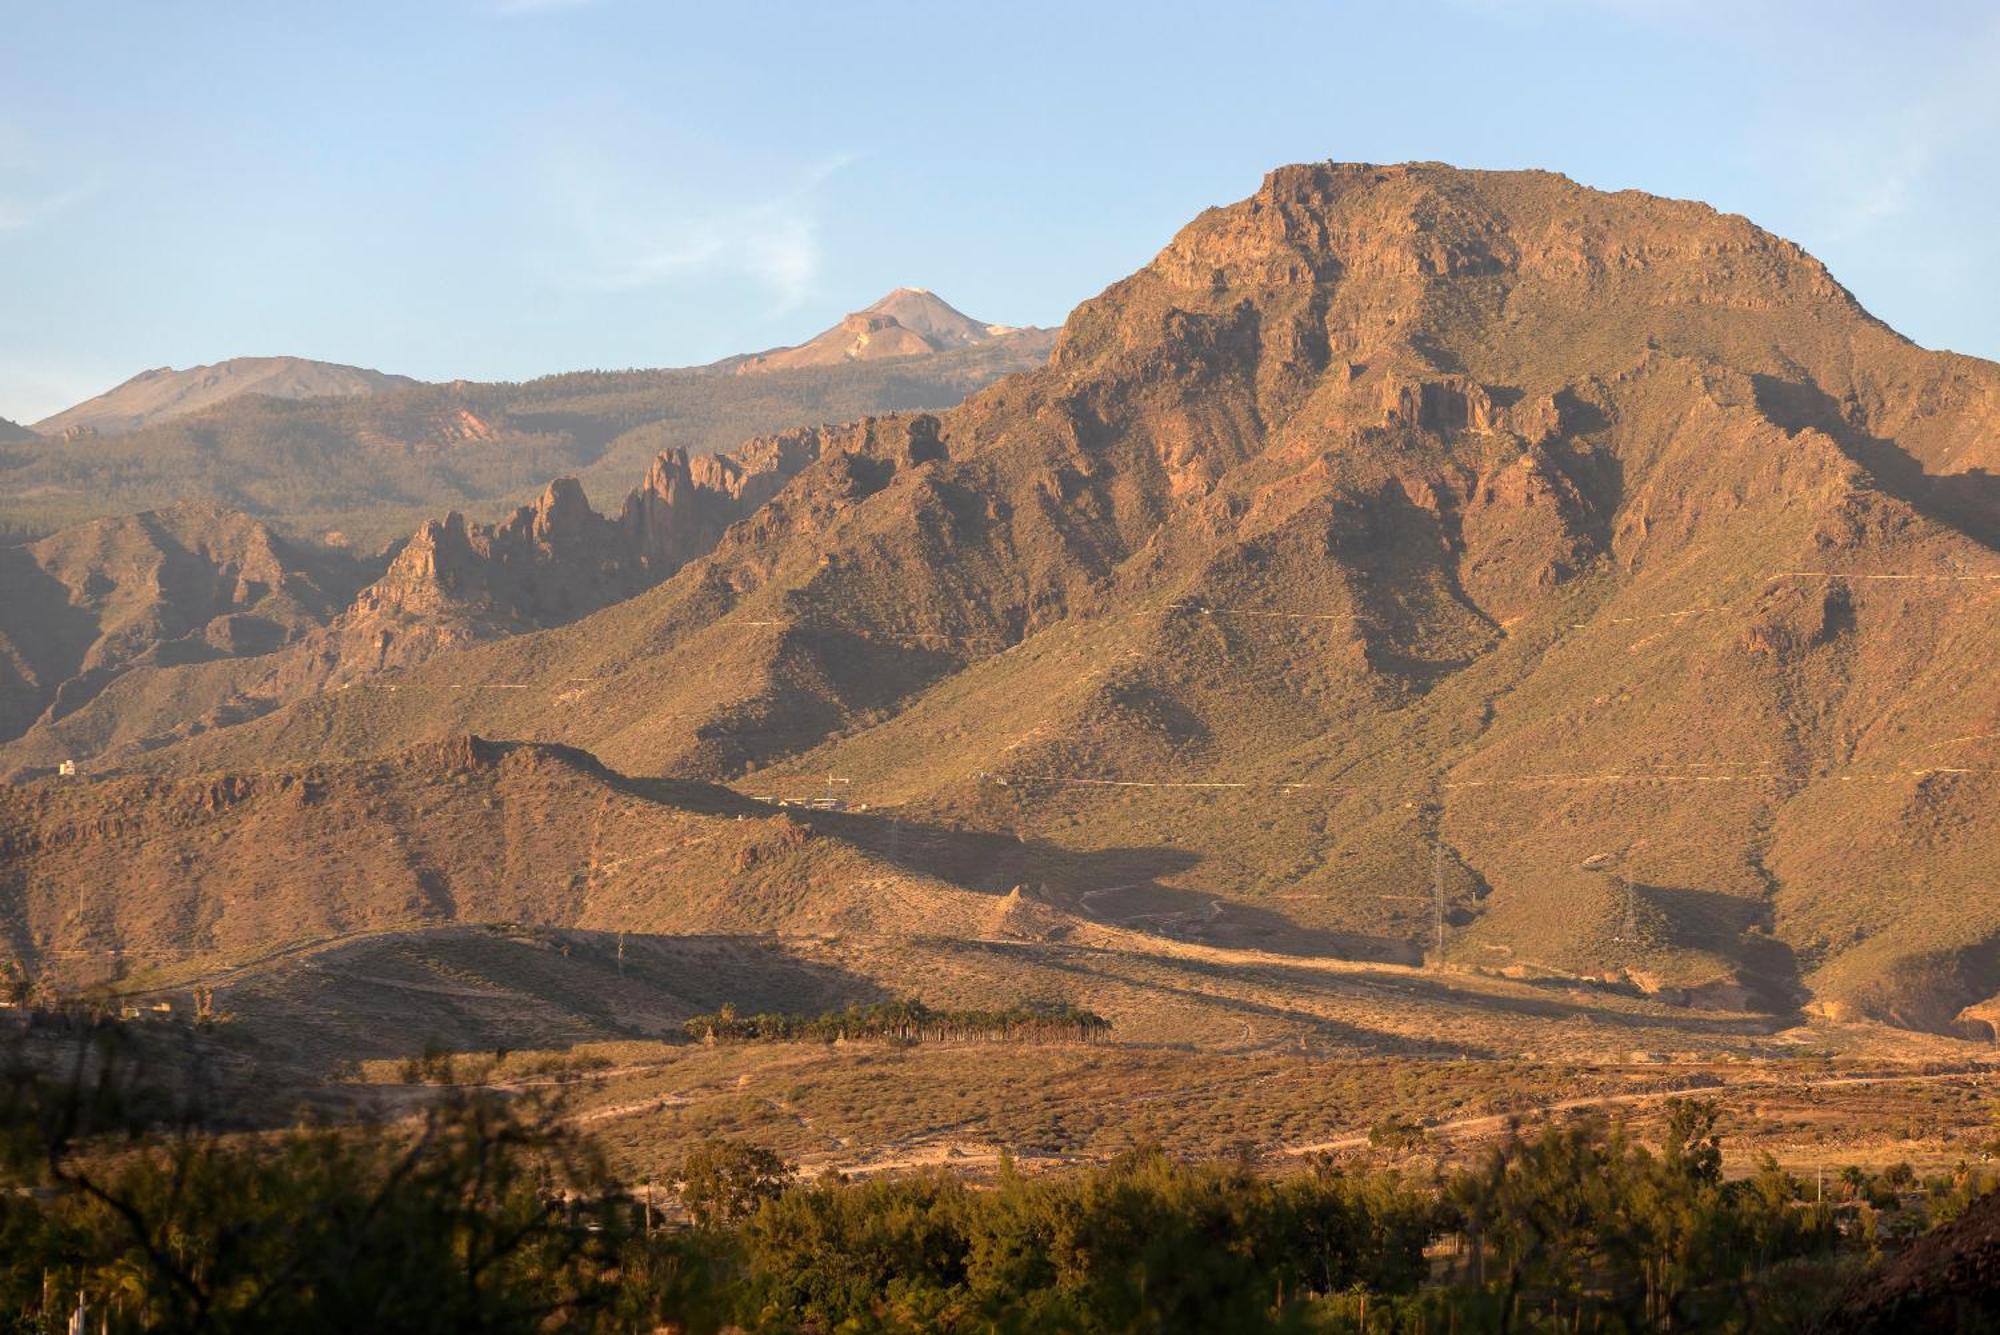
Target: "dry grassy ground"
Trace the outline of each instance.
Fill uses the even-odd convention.
[[[1509,1121],[1606,1110],[1645,1127],[1668,1095],[1693,1092],[1724,1100],[1735,1167],[1769,1150],[1796,1172],[1907,1160],[1924,1170],[1978,1157],[1995,1132],[1993,1047],[1866,1024],[1791,1024],[1768,1016],[1677,1008],[1614,989],[1205,945],[1101,927],[1086,941],[855,936],[625,937],[602,933],[501,927],[386,930],[142,980],[151,994],[182,995],[200,977],[216,985],[230,1040],[273,1073],[328,1096],[395,1113],[425,1096],[403,1067],[427,1042],[457,1050],[455,1080],[557,1093],[632,1179],[656,1176],[694,1141],[721,1134],[772,1146],[807,1168],[879,1173],[942,1163],[980,1174],[1006,1153],[1031,1166],[1100,1160],[1149,1142],[1192,1157],[1245,1154],[1277,1162],[1315,1151],[1370,1154],[1369,1129],[1391,1115],[1428,1126],[1414,1158],[1450,1157],[1503,1134]],[[1103,1043],[689,1044],[678,1036],[680,1020],[719,1007],[804,1012],[911,994],[940,1009],[1032,1000],[1086,1005],[1114,1022]]]
[[[1425,1124],[1423,1140],[1395,1155],[1414,1162],[1456,1157],[1504,1135],[1510,1124],[1603,1111],[1648,1132],[1666,1098],[1679,1094],[1718,1099],[1725,1108],[1731,1167],[1745,1172],[1767,1151],[1796,1173],[1908,1161],[1922,1172],[1980,1158],[1994,1133],[1996,1066],[1931,1066],[1822,1059],[1630,1064],[1381,1057],[1333,1058],[1279,1052],[1224,1054],[1109,1045],[1008,1046],[977,1044],[913,1047],[858,1043],[842,1045],[591,1045],[562,1054],[512,1054],[500,1067],[464,1066],[465,1076],[504,1087],[560,1086],[574,1119],[604,1142],[620,1172],[636,1180],[658,1175],[695,1141],[720,1134],[774,1147],[809,1171],[896,1172],[940,1163],[977,1174],[991,1171],[1004,1153],[1031,1168],[1100,1160],[1147,1143],[1193,1158],[1244,1155],[1278,1164],[1313,1152],[1390,1157],[1371,1145],[1370,1129],[1391,1116]],[[365,1071],[392,1107],[415,1094],[386,1062]]]

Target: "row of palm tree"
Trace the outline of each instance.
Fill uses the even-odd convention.
[[[993,1041],[1096,1041],[1110,1031],[1110,1022],[1098,1014],[1064,1003],[1019,1005],[1002,1009],[934,1009],[915,999],[859,1005],[820,1014],[761,1013],[743,1017],[727,1004],[714,1014],[694,1016],[682,1026],[689,1038],[705,1042],[893,1040],[908,1042]]]

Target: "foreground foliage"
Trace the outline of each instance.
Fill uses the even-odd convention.
[[[60,1075],[18,1064],[7,1071],[0,1114],[0,1306],[17,1330],[61,1330],[81,1299],[96,1330],[249,1331],[540,1330],[617,1310],[616,1270],[624,1219],[593,1147],[568,1133],[549,1109],[445,1093],[411,1122],[392,1125],[306,1126],[278,1135],[213,1134],[198,1102],[133,1085],[126,1065],[132,1054],[102,1033]]]
[[[669,1201],[627,1197],[557,1106],[437,1089],[416,1116],[382,1125],[304,1126],[281,1134],[218,1133],[194,1082],[162,1091],[133,1078],[134,1051],[113,1031],[96,1034],[64,1069],[19,1060],[8,1068],[0,1108],[0,1330],[60,1331],[81,1303],[109,1331],[477,1331],[1060,1332],[1800,1329],[1828,1311],[1894,1236],[1961,1213],[1993,1180],[1978,1170],[1919,1184],[1907,1170],[1846,1173],[1809,1189],[1768,1160],[1748,1179],[1724,1181],[1716,1105],[1673,1100],[1657,1147],[1641,1145],[1620,1125],[1586,1117],[1511,1136],[1463,1168],[1418,1172],[1323,1157],[1276,1176],[1237,1159],[1190,1163],[1147,1149],[1100,1167],[1029,1175],[1008,1162],[990,1187],[940,1168],[893,1180],[799,1179],[795,1167],[763,1147],[718,1139],[697,1147],[674,1168]]]
[[[680,1311],[769,1331],[1140,1331],[1408,1329],[1784,1329],[1823,1292],[1799,1284],[1799,1272],[1823,1282],[1841,1237],[1831,1207],[1803,1205],[1800,1185],[1770,1164],[1752,1180],[1724,1183],[1713,1106],[1686,1102],[1673,1107],[1664,1147],[1654,1153],[1604,1121],[1584,1120],[1503,1142],[1473,1167],[1435,1180],[1319,1160],[1304,1172],[1270,1178],[1241,1163],[1185,1164],[1145,1151],[1100,1168],[1032,1178],[1006,1167],[995,1190],[976,1190],[942,1169],[896,1181],[821,1181],[772,1191],[730,1223],[713,1216],[662,1245],[682,1255]]]

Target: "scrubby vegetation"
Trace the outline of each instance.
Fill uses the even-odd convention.
[[[729,1006],[716,1013],[692,1017],[682,1026],[689,1037],[704,1041],[840,1041],[862,1039],[892,1039],[906,1042],[984,1040],[1048,1041],[1053,1040],[1090,1041],[1109,1033],[1111,1023],[1095,1013],[1065,1004],[1015,1006],[998,1010],[976,1009],[933,1010],[918,1000],[851,1006],[817,1015],[767,1013],[741,1017]]]
[[[1591,1119],[1508,1140],[1472,1167],[1428,1177],[1319,1159],[1305,1172],[1266,1177],[1242,1162],[1186,1163],[1143,1150],[1103,1168],[1029,1177],[1007,1167],[992,1190],[976,1189],[943,1170],[891,1182],[827,1180],[774,1189],[768,1163],[757,1165],[761,1190],[743,1193],[733,1214],[702,1213],[698,1226],[661,1244],[681,1256],[682,1302],[762,1331],[964,1330],[1173,1331],[1408,1329],[1782,1329],[1831,1292],[1855,1256],[1834,1206],[1803,1201],[1803,1187],[1772,1165],[1749,1181],[1722,1182],[1712,1106],[1677,1105],[1665,1145],[1655,1152],[1633,1143],[1619,1127]]]
[[[1904,1167],[1802,1183],[1768,1160],[1749,1177],[1725,1181],[1715,1104],[1675,1100],[1654,1146],[1601,1118],[1580,1118],[1509,1136],[1468,1164],[1321,1156],[1277,1174],[1239,1158],[1192,1161],[1143,1148],[1104,1166],[1030,1174],[1007,1162],[989,1185],[938,1168],[897,1179],[802,1178],[780,1155],[748,1142],[715,1139],[684,1154],[663,1182],[624,1187],[558,1104],[441,1089],[411,1120],[261,1134],[221,1131],[183,1087],[171,1098],[132,1079],[131,1052],[110,1030],[61,1070],[16,1060],[0,1093],[0,1298],[16,1331],[60,1330],[81,1301],[109,1330],[438,1330],[1057,1331],[1790,1330],[1828,1310],[1897,1238],[1960,1214],[1995,1181],[1980,1169],[1922,1182]]]

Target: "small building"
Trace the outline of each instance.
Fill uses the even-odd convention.
[[[60,777],[74,777],[77,772],[76,761],[66,759],[59,762],[57,772]]]

